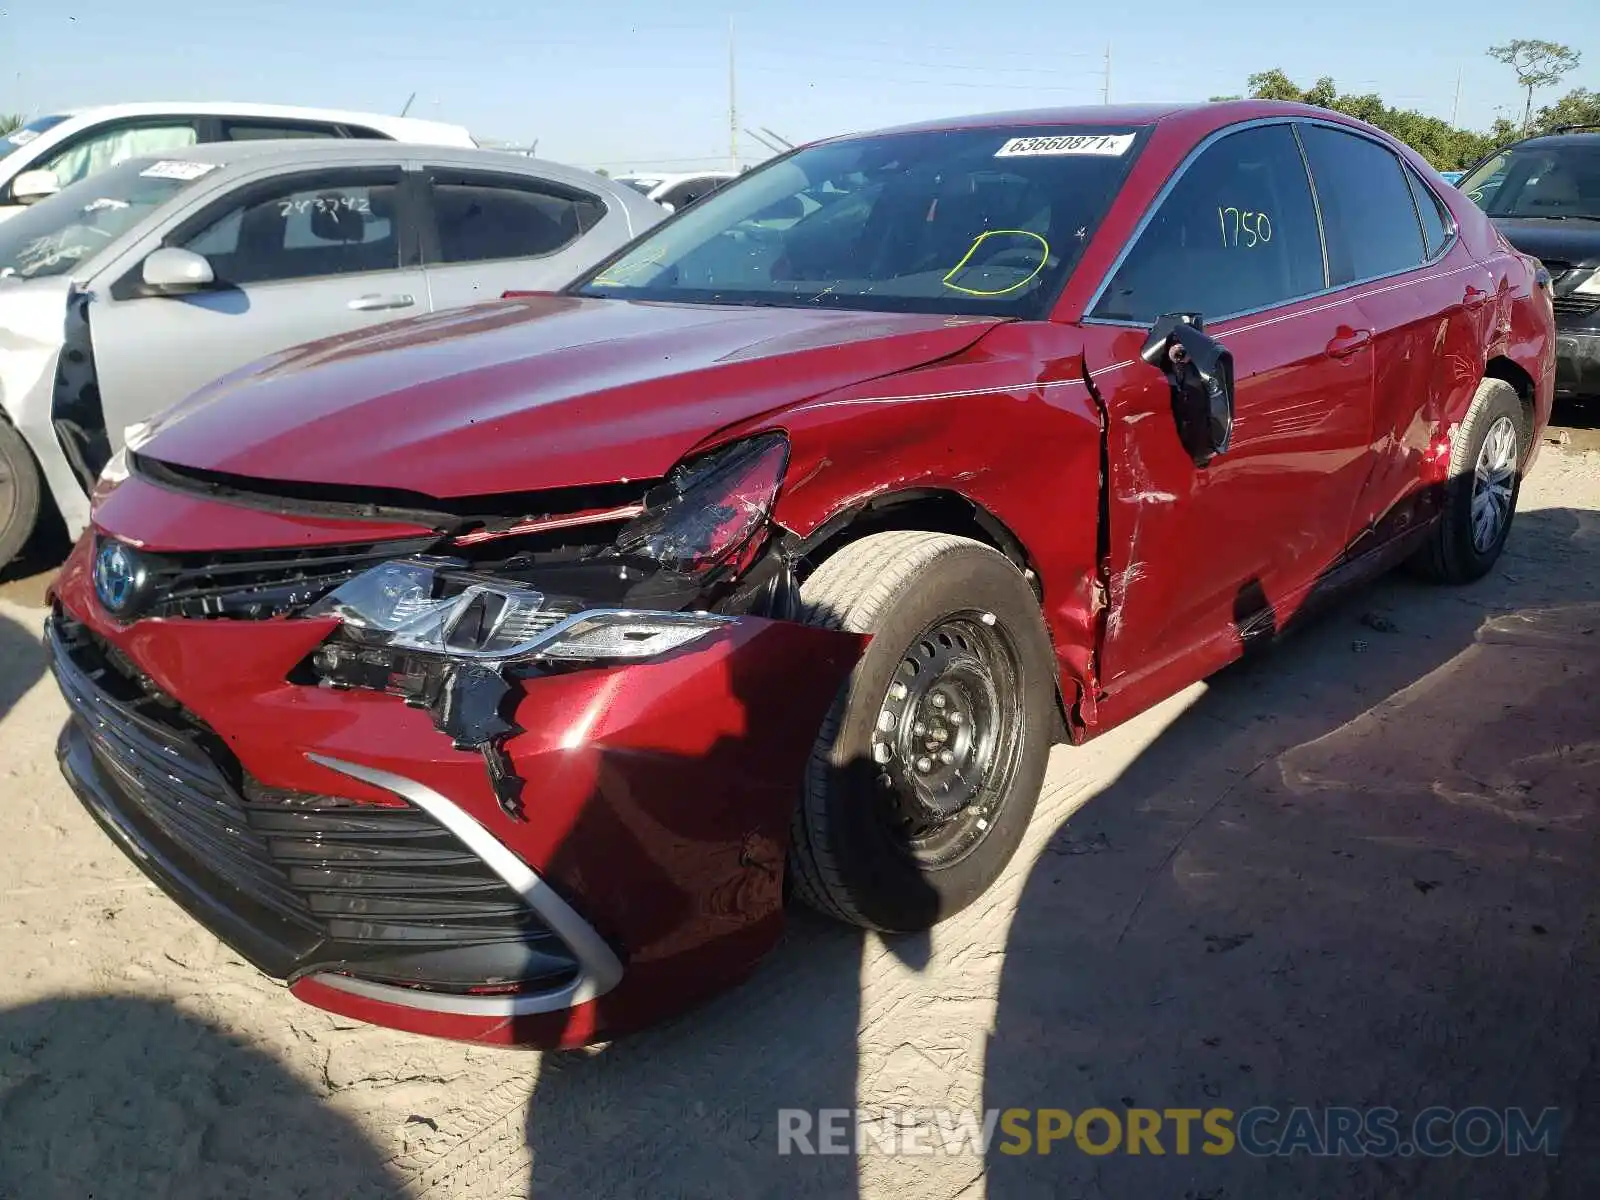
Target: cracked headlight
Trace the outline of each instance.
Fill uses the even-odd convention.
[[[646,496],[646,510],[627,524],[616,537],[616,548],[620,553],[651,558],[669,570],[699,575],[729,564],[738,569],[748,565],[749,552],[759,546],[757,537],[771,513],[787,463],[788,441],[782,434],[764,434],[717,449],[675,469],[666,483]]]
[[[437,654],[448,658],[495,663],[534,659],[573,661],[639,660],[672,651],[728,624],[731,619],[710,614],[616,610],[575,611],[572,603],[551,603],[543,593],[521,584],[461,571],[448,561],[418,558],[385,562],[342,584],[307,610],[306,617],[335,616],[362,642],[388,649]]]

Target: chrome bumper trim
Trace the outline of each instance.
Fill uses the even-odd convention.
[[[320,973],[310,977],[329,987],[373,1000],[420,1010],[464,1015],[505,1017],[557,1011],[573,1007],[610,992],[622,980],[623,964],[605,940],[544,880],[469,813],[435,790],[404,776],[310,752],[306,758],[332,770],[394,793],[418,806],[453,833],[513,889],[573,953],[581,968],[574,981],[555,991],[501,997],[456,995],[371,982],[340,974]]]

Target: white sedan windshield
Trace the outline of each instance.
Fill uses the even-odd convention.
[[[101,252],[119,237],[198,178],[214,169],[214,164],[141,159],[129,161],[69,187],[0,224],[0,279],[44,277],[63,274]]]

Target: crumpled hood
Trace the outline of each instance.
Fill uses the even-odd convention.
[[[699,442],[725,426],[843,386],[917,367],[966,349],[999,321],[995,319],[754,307],[719,307],[542,296],[437,314],[303,346],[226,376],[160,417],[137,448],[150,459],[257,479],[378,487],[446,498],[659,477]]]

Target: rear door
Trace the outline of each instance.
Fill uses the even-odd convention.
[[[1315,579],[1340,555],[1357,494],[1367,475],[1373,368],[1370,334],[1355,303],[1329,296],[1317,212],[1295,129],[1284,123],[1245,127],[1212,140],[1181,168],[1097,299],[1085,324],[1086,363],[1108,412],[1110,596],[1100,667],[1101,685],[1110,693],[1134,694],[1142,681],[1161,693],[1206,674],[1238,654],[1242,642],[1281,625]],[[1231,450],[1200,468],[1179,443],[1166,379],[1137,356],[1155,318],[1171,312],[1201,313],[1207,331],[1234,354],[1237,412]]]
[[[1404,502],[1420,488],[1424,456],[1442,413],[1462,410],[1451,402],[1475,388],[1480,369],[1478,313],[1490,296],[1489,273],[1461,248],[1451,257],[1455,239],[1449,212],[1417,174],[1382,143],[1347,128],[1307,122],[1300,129],[1322,211],[1332,283],[1348,287],[1372,332],[1375,370],[1371,468],[1353,513],[1349,537],[1353,544],[1398,532],[1416,516]]]
[[[405,211],[402,167],[393,165],[346,165],[297,172],[245,183],[177,225],[161,241],[205,256],[219,281],[214,289],[183,296],[144,295],[137,263],[100,297],[90,314],[92,344],[108,435],[113,449],[121,445],[126,426],[176,402],[209,381],[251,361],[300,343],[426,311],[425,281],[417,264],[414,231]]]
[[[509,290],[539,290],[562,287],[622,242],[621,236],[593,242],[588,236],[605,222],[626,223],[622,212],[610,212],[601,196],[536,176],[433,165],[426,173],[422,250],[432,308],[436,311],[497,298]]]

